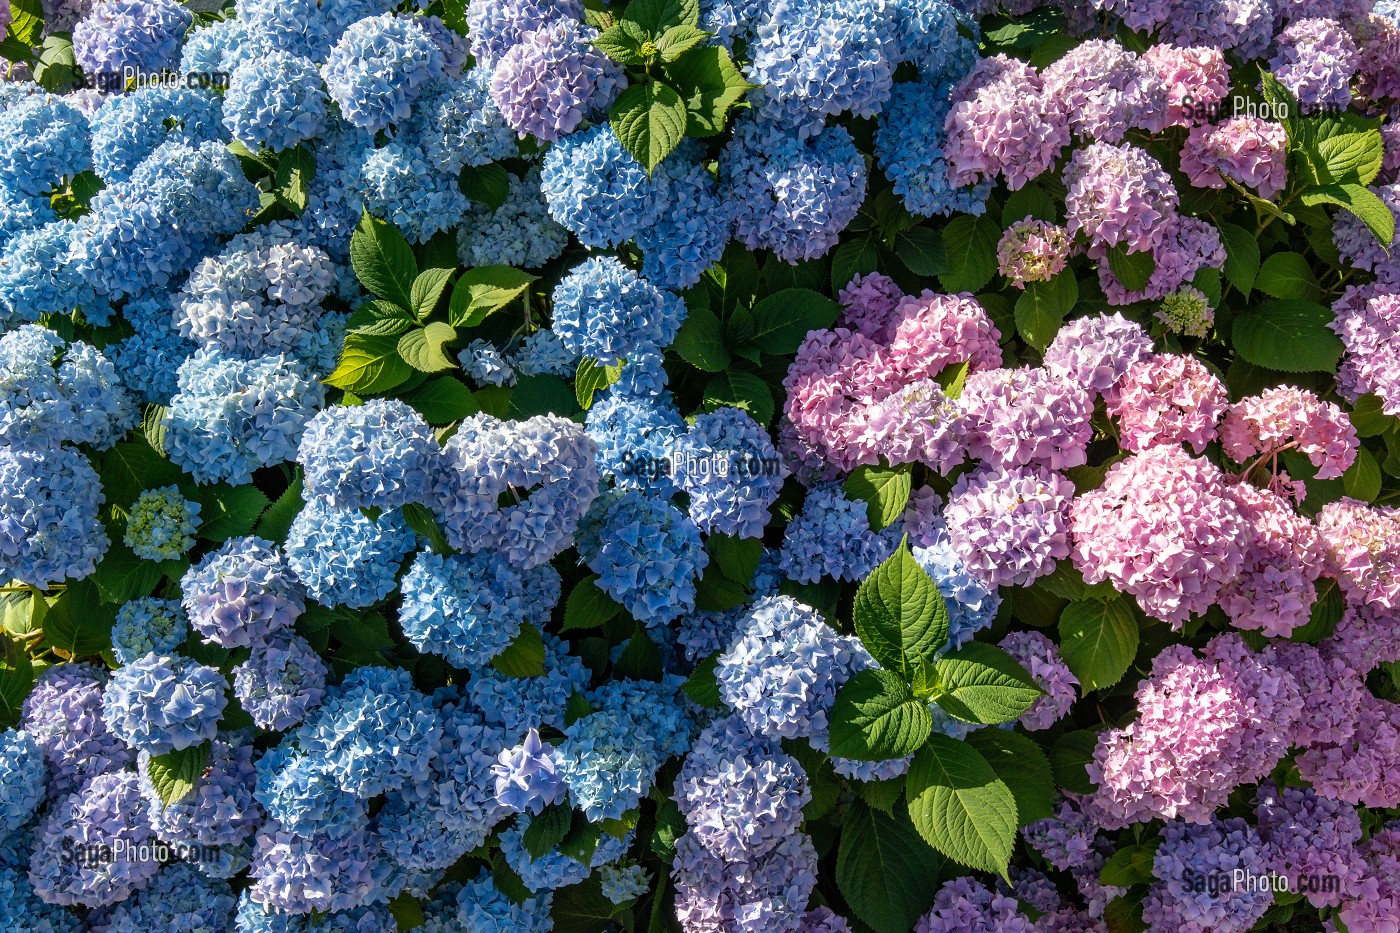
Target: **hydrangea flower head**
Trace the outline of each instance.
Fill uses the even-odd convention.
[[[1095,393],[1104,393],[1116,387],[1124,378],[1132,364],[1151,355],[1154,343],[1140,324],[1124,318],[1120,312],[1076,319],[1062,326],[1043,355],[1044,366],[1053,374],[1073,384],[1081,385]]]
[[[1336,576],[1344,594],[1354,601],[1373,605],[1385,610],[1394,610],[1400,607],[1400,540],[1395,536],[1400,527],[1400,509],[1386,506],[1373,506],[1344,496],[1338,501],[1325,505],[1317,518],[1317,524],[1327,555],[1328,573]]]
[[[77,108],[60,98],[44,94],[36,94],[0,111],[0,178],[10,190],[30,196],[40,195],[57,186],[63,177],[76,175],[92,166],[92,155],[88,144],[89,121]]]
[[[1091,437],[1090,419],[1094,400],[1087,390],[1045,369],[1000,369],[981,371],[968,376],[958,406],[967,419],[964,440],[972,456],[1006,468],[1036,465],[1062,470],[1087,463],[1087,446]]]
[[[1336,317],[1328,326],[1341,337],[1345,352],[1337,377],[1338,388],[1343,397],[1353,402],[1366,393],[1374,394],[1381,400],[1382,410],[1389,415],[1400,415],[1400,375],[1389,363],[1400,350],[1400,295],[1380,293],[1373,296],[1351,292],[1333,305]]]
[[[412,102],[430,81],[443,73],[444,63],[442,52],[425,29],[412,17],[383,12],[356,22],[344,31],[326,58],[322,73],[330,98],[337,104],[344,119],[353,126],[377,132],[391,124],[403,122],[410,116]]]
[[[940,888],[929,911],[915,922],[914,933],[961,933],[965,931],[983,931],[1001,933],[1031,933],[1037,928],[1021,912],[1017,899],[989,889],[972,877],[962,877],[944,883]]]
[[[1156,131],[1162,128],[1166,106],[1165,93],[1156,69],[1111,39],[1092,39],[1082,43],[1048,66],[1043,73],[1044,94],[1068,110],[1071,128],[1077,136],[1108,143],[1120,143],[1128,129],[1138,127]]]
[[[1333,19],[1318,17],[1294,19],[1276,38],[1277,50],[1269,63],[1270,69],[1280,83],[1292,93],[1305,112],[1329,108],[1345,109],[1351,102],[1350,84],[1359,66],[1359,48],[1345,26]]]
[[[1217,885],[1215,894],[1203,889],[1197,880],[1231,877],[1236,869],[1257,873],[1264,862],[1264,847],[1252,827],[1243,818],[1216,819],[1198,825],[1173,819],[1162,830],[1162,841],[1153,859],[1154,881],[1144,901],[1144,920],[1154,926],[1192,933],[1242,933],[1252,928],[1274,902],[1273,890],[1252,890],[1242,885]]]
[[[764,855],[731,863],[712,855],[690,832],[677,840],[671,874],[676,885],[676,914],[684,929],[739,930],[746,926],[776,933],[800,933],[809,898],[817,882],[817,854],[807,834],[794,831]]]
[[[1149,250],[1160,239],[1162,223],[1177,212],[1178,196],[1170,177],[1158,162],[1145,151],[1130,144],[1115,145],[1098,142],[1074,152],[1065,171],[1067,227],[1071,234],[1085,233],[1091,243],[1109,247],[1121,244],[1129,251]]]
[[[302,721],[309,710],[318,705],[323,697],[327,672],[324,662],[311,646],[300,636],[276,633],[252,647],[249,658],[233,669],[234,694],[259,728],[274,730],[287,730]]]
[[[575,130],[585,118],[603,112],[626,85],[621,67],[592,46],[598,31],[573,19],[555,19],[524,35],[493,68],[490,91],[506,123],[522,137],[533,136],[544,142],[555,142]]]
[[[540,172],[540,185],[551,215],[587,246],[601,248],[618,245],[631,239],[660,219],[657,201],[662,189],[649,178],[639,162],[624,149],[617,135],[609,124],[603,123],[586,130],[566,136],[546,152]]]
[[[6,836],[28,823],[45,798],[48,771],[43,750],[28,732],[11,728],[0,732],[0,836]]]
[[[519,44],[526,35],[552,22],[564,19],[581,20],[585,12],[581,0],[505,0],[505,2],[481,3],[469,3],[465,14],[472,55],[487,68],[492,68],[509,49]]]
[[[104,497],[99,478],[86,457],[70,447],[29,450],[19,446],[0,445],[0,576],[45,588],[52,582],[84,578],[94,571],[98,562],[111,544],[98,516]]]
[[[1169,332],[1202,340],[1208,336],[1214,324],[1214,310],[1206,294],[1191,286],[1184,286],[1162,299],[1161,306],[1154,316],[1165,325]]]
[[[57,797],[75,791],[93,775],[120,770],[130,763],[134,757],[125,744],[109,730],[102,716],[105,673],[85,662],[51,666],[39,675],[32,691],[24,700],[20,725],[43,750],[48,766],[50,796]]]
[[[103,717],[111,731],[133,748],[157,755],[194,746],[213,738],[227,702],[225,693],[229,685],[218,670],[178,656],[163,656],[152,653],[118,669],[103,693]]]
[[[127,68],[150,74],[173,68],[178,61],[180,43],[193,18],[189,10],[176,0],[97,0],[89,14],[73,27],[73,47],[78,64],[87,75],[122,74]]]
[[[1229,69],[1221,49],[1204,46],[1182,47],[1167,44],[1155,44],[1142,54],[1141,60],[1154,68],[1165,92],[1167,108],[1165,125],[1188,127],[1204,121],[1204,117],[1224,99],[1229,90]]]
[[[1120,420],[1120,444],[1127,450],[1145,451],[1157,445],[1186,443],[1199,453],[1217,436],[1217,425],[1228,408],[1226,390],[1220,379],[1195,357],[1177,354],[1160,354],[1143,357],[1131,365],[1121,380],[1104,395],[1109,413]]]
[[[1064,269],[1070,254],[1071,242],[1068,232],[1061,226],[1028,216],[1006,229],[997,246],[999,272],[1017,286],[1023,288],[1026,283],[1048,281]]]
[[[521,573],[494,551],[443,557],[429,550],[420,553],[403,582],[403,601],[398,615],[406,637],[420,650],[441,655],[455,667],[472,668],[486,664],[509,645],[519,633],[521,620],[539,624],[547,620],[548,608],[539,614],[539,601],[529,594],[543,580],[538,569]]]
[[[209,641],[227,647],[244,647],[260,641],[273,633],[290,627],[305,608],[303,592],[288,568],[283,553],[270,542],[254,536],[230,540],[189,569],[182,579],[183,603],[193,627]]]
[[[1068,509],[1075,493],[1073,485],[1065,476],[1038,466],[1005,468],[988,464],[960,477],[952,488],[944,514],[951,544],[965,557],[969,569],[992,587],[1007,585],[1024,586],[1054,571],[1057,560],[1070,556]]]
[[[360,511],[329,506],[319,499],[305,505],[291,524],[284,547],[286,563],[310,598],[323,605],[364,608],[388,596],[396,587],[396,577],[404,558],[417,546],[417,537],[397,511],[384,512],[372,520]]]
[[[427,87],[415,105],[413,115],[403,129],[403,135],[411,140],[427,161],[454,179],[463,166],[480,166],[515,154],[517,150],[515,138],[489,94],[489,75],[484,68],[473,68],[461,76],[439,79]]]
[[[178,801],[164,802],[149,777],[149,753],[141,753],[138,761],[142,791],[148,804],[148,815],[153,829],[161,840],[170,844],[237,845],[251,836],[261,821],[262,814],[254,799],[256,772],[254,765],[254,747],[243,740],[246,734],[220,734],[213,740],[206,765],[188,795]]]
[[[510,175],[506,200],[494,210],[473,201],[457,231],[457,252],[464,266],[505,265],[535,269],[558,257],[569,244],[569,231],[553,219],[541,189],[540,170],[535,166],[523,176]],[[534,346],[533,336],[553,333],[545,329],[526,338],[525,346]]]
[[[325,129],[329,115],[328,98],[316,66],[310,59],[273,49],[262,55],[242,61],[232,72],[223,105],[223,121],[231,136],[256,151],[262,147],[275,151],[284,150],[320,135]]]
[[[442,171],[420,151],[398,142],[392,142],[381,148],[367,150],[355,171],[357,178],[356,191],[365,209],[375,216],[382,216],[395,225],[411,243],[424,243],[435,234],[455,227],[469,209],[470,203],[458,184],[455,176]]]
[[[553,329],[565,348],[602,365],[614,365],[633,355],[664,348],[672,342],[685,318],[686,308],[680,298],[659,289],[611,257],[594,257],[577,266],[555,287]]]
[[[877,533],[870,528],[865,502],[849,500],[836,484],[821,484],[809,490],[800,513],[787,527],[777,565],[785,575],[800,582],[813,583],[826,575],[848,581],[862,580],[893,552],[898,545],[899,533],[895,525]]]
[[[121,664],[127,664],[150,653],[170,655],[184,642],[189,627],[183,609],[178,600],[144,597],[126,602],[118,609],[111,636],[113,654]]]
[[[1229,180],[1253,189],[1264,199],[1276,198],[1285,188],[1287,177],[1286,155],[1287,137],[1284,126],[1252,115],[1232,116],[1217,125],[1203,124],[1192,127],[1183,147],[1181,165],[1191,184],[1199,187],[1223,189]]]
[[[431,430],[420,414],[401,401],[390,399],[372,399],[360,406],[336,406],[321,412],[309,421],[296,456],[305,468],[306,495],[342,509],[373,507],[392,510],[414,501],[432,484],[440,467],[440,450]]]
[[[672,448],[676,486],[690,496],[690,516],[703,533],[718,532],[736,537],[759,537],[768,521],[768,508],[777,497],[787,473],[766,431],[745,411],[734,408],[720,408],[713,412],[699,415],[690,429]]]
[[[967,185],[1003,177],[1010,190],[1017,190],[1050,167],[1070,140],[1070,127],[1060,104],[1047,93],[1043,79],[1034,69],[1002,54],[980,60],[953,90],[953,106],[946,118],[947,141],[943,151],[952,170],[950,180],[953,185]]]
[[[131,507],[124,542],[140,558],[157,561],[179,559],[194,546],[194,533],[197,529],[201,505],[184,498],[177,486],[171,486],[143,491]]]
[[[227,929],[236,907],[237,901],[227,882],[208,878],[192,863],[174,863],[159,871],[150,884],[139,891],[130,899],[115,906],[110,915],[107,933],[144,933],[177,925],[201,933]]]
[[[66,343],[52,331],[35,324],[25,324],[0,336],[0,442],[37,449],[65,443],[88,444],[98,449],[108,449],[139,420],[134,402],[126,391],[112,363],[99,350],[81,341]]]

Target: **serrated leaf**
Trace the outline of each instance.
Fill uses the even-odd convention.
[[[622,14],[622,21],[635,23],[647,36],[657,36],[670,27],[678,25],[699,26],[699,0],[630,0]]]
[[[209,760],[211,747],[209,742],[150,757],[145,767],[146,774],[164,806],[179,802],[191,793],[201,777]]]
[[[991,281],[997,270],[996,248],[1001,232],[995,221],[985,215],[978,217],[959,215],[949,222],[942,232],[950,269],[939,277],[944,290],[950,293],[979,291]]]
[[[775,404],[771,390],[764,381],[752,373],[730,370],[717,375],[705,388],[703,396],[703,406],[707,412],[728,406],[746,410],[759,424],[767,426],[775,415]]]
[[[878,933],[907,933],[931,904],[935,890],[928,880],[939,876],[939,861],[905,816],[879,811],[860,802],[850,806],[843,819],[836,865],[836,884],[855,915]]]
[[[840,311],[840,305],[833,300],[811,289],[789,288],[766,296],[758,301],[751,310],[754,327],[750,340],[766,353],[779,355],[794,354],[810,331],[828,328],[835,322]]]
[[[121,539],[121,534],[112,534],[110,545],[91,578],[96,585],[103,602],[119,604],[149,595],[164,575],[157,563],[142,559],[132,552]]]
[[[721,46],[711,45],[696,49],[670,65],[666,72],[667,78],[682,100],[687,119],[684,135],[701,137],[716,135],[724,130],[729,110],[741,100],[745,93],[756,86],[749,83],[735,65],[728,51]]]
[[[916,756],[906,780],[910,815],[916,829],[932,847],[960,864],[1006,876],[1018,823],[1015,799],[1009,788],[980,753],[968,744],[935,732]]]
[[[871,761],[901,758],[914,753],[930,735],[933,722],[927,703],[915,697],[908,685],[898,674],[888,670],[871,669],[857,672],[839,690],[829,716],[831,755],[856,760]]]
[[[458,182],[459,190],[470,199],[485,206],[488,210],[493,212],[499,209],[508,198],[511,178],[508,172],[499,163],[490,163],[480,166],[464,166],[459,175]]]
[[[1019,826],[1023,826],[1052,816],[1055,791],[1052,769],[1049,760],[1038,744],[1020,733],[998,729],[979,729],[969,733],[965,740],[983,756],[1011,791],[1016,802]]]
[[[1347,496],[1364,502],[1373,502],[1379,495],[1382,489],[1383,479],[1381,468],[1369,450],[1361,446],[1357,451],[1356,457],[1352,465],[1344,474],[1342,478],[1344,491]]]
[[[445,291],[455,270],[443,268],[429,268],[420,273],[413,283],[410,296],[411,300],[410,308],[420,321],[425,320],[431,315]]]
[[[696,608],[701,611],[710,612],[720,612],[729,610],[748,602],[749,595],[746,586],[731,579],[712,564],[706,570],[696,586]]]
[[[1129,887],[1140,884],[1151,884],[1155,879],[1153,868],[1156,850],[1160,844],[1160,839],[1143,844],[1124,846],[1110,856],[1104,863],[1099,875],[1100,881],[1104,884],[1114,886]]]
[[[1279,252],[1271,255],[1264,260],[1255,281],[1255,288],[1277,299],[1298,299],[1311,302],[1317,302],[1322,297],[1322,290],[1307,260],[1297,252]]]
[[[1150,251],[1144,250],[1129,253],[1125,245],[1119,244],[1109,248],[1107,256],[1111,271],[1125,289],[1131,292],[1138,292],[1144,290],[1156,267],[1155,259]]]
[[[1318,160],[1334,182],[1352,181],[1362,185],[1371,185],[1382,166],[1384,155],[1384,146],[1381,134],[1376,129],[1357,133],[1344,133],[1319,140],[1315,146]]]
[[[109,649],[111,628],[115,618],[115,610],[101,602],[100,594],[94,582],[88,579],[69,583],[63,592],[46,611],[43,621],[43,632],[47,643],[68,659],[91,657]]]
[[[1021,665],[1000,648],[974,641],[942,656],[936,664],[939,693],[934,697],[941,707],[954,716],[967,722],[993,724],[1012,721],[1019,717],[1043,692]]]
[[[178,483],[187,478],[181,470],[155,450],[145,436],[137,435],[132,440],[119,442],[102,454],[98,472],[106,502],[110,505],[129,507],[144,490]]]
[[[275,543],[282,543],[285,539],[292,523],[304,505],[303,492],[304,480],[299,471],[293,481],[283,493],[271,505],[258,520],[255,531],[258,536]]]
[[[911,272],[917,275],[929,277],[940,276],[951,269],[945,244],[939,231],[926,227],[916,226],[898,234],[895,240],[895,254]]]
[[[500,672],[514,678],[523,678],[541,676],[545,673],[545,650],[540,630],[534,625],[527,622],[522,624],[516,638],[501,652],[491,659],[491,665]]]
[[[723,704],[715,673],[720,653],[716,653],[700,661],[682,687],[687,696],[697,704],[712,708],[722,708]]]
[[[412,307],[411,295],[412,285],[418,274],[417,264],[410,245],[393,225],[372,216],[365,209],[351,238],[350,251],[351,264],[357,278],[372,294],[406,308]]]
[[[1110,600],[1087,599],[1071,602],[1062,612],[1059,623],[1060,649],[1063,658],[1080,682],[1082,691],[1107,689],[1119,681],[1129,668],[1136,655],[1139,641],[1139,628],[1133,612],[1124,600],[1114,598]]]
[[[1333,313],[1325,306],[1297,300],[1279,300],[1250,308],[1235,318],[1232,324],[1232,337],[1235,348],[1241,358],[1256,365],[1282,372],[1328,372],[1335,368],[1343,352],[1341,340],[1327,327],[1333,320]]]
[[[640,680],[659,681],[663,675],[663,659],[658,647],[640,626],[637,626],[633,634],[628,640],[614,665],[614,677]]]
[[[0,636],[0,724],[8,726],[19,721],[24,701],[32,690],[35,680],[32,661],[21,645],[7,637]]]
[[[612,129],[626,150],[642,165],[649,175],[686,135],[687,107],[679,92],[663,82],[652,80],[629,86],[614,102],[609,115]]]
[[[1043,351],[1054,338],[1065,318],[1073,309],[1078,300],[1079,288],[1073,274],[1066,269],[1047,282],[1029,282],[1017,301],[1014,312],[1017,330],[1030,346]]]
[[[434,551],[440,554],[451,554],[452,549],[440,528],[432,511],[418,503],[407,503],[400,510],[402,516],[411,529],[424,537],[430,544]]]
[[[713,532],[706,541],[706,548],[715,564],[727,578],[743,586],[748,586],[751,581],[763,554],[763,544],[760,537],[734,537],[718,532]]]
[[[12,37],[27,47],[35,46],[40,42],[45,24],[42,0],[11,0],[10,6],[11,14],[9,32]]]
[[[421,372],[432,373],[452,368],[456,365],[445,351],[445,345],[456,339],[456,331],[451,325],[438,321],[434,321],[421,328],[413,328],[399,338],[397,348],[400,356],[411,366]]]
[[[639,65],[644,63],[643,46],[648,40],[646,32],[633,21],[624,20],[601,32],[593,44],[608,57],[624,65]]]
[[[1253,288],[1260,265],[1260,249],[1257,239],[1245,229],[1233,224],[1221,223],[1219,229],[1227,257],[1223,270],[1227,280],[1247,298]]]
[[[624,612],[623,607],[597,586],[598,575],[594,574],[580,581],[569,595],[566,604],[564,620],[561,631],[597,628]]]
[[[522,845],[532,858],[539,859],[556,849],[568,834],[572,826],[574,815],[572,808],[565,804],[556,803],[546,807],[539,813],[531,818],[521,837]]]
[[[595,393],[612,385],[618,381],[624,368],[622,363],[604,366],[589,358],[585,358],[579,363],[575,377],[575,392],[579,407],[586,411],[591,408]]]
[[[453,376],[443,376],[425,382],[419,387],[403,396],[403,400],[421,414],[430,425],[442,425],[463,419],[480,411],[480,407],[471,389]]]
[[[947,608],[932,578],[913,558],[906,541],[858,587],[853,610],[855,628],[865,647],[885,669],[900,674],[908,683],[921,663],[931,663],[946,646],[949,633]]]
[[[1300,199],[1304,205],[1329,204],[1342,207],[1360,219],[1376,237],[1378,242],[1388,249],[1395,237],[1395,216],[1385,202],[1367,187],[1354,183],[1337,183],[1307,189],[1301,193]]]
[[[666,29],[656,41],[655,46],[663,62],[673,62],[712,35],[693,25],[677,24]]]
[[[462,274],[454,285],[449,308],[449,322],[453,327],[466,328],[480,324],[488,316],[518,298],[537,277],[508,266],[492,265],[468,270]]]
[[[907,506],[912,489],[912,475],[908,466],[891,467],[867,466],[858,467],[844,483],[843,492],[848,500],[863,500],[866,504],[867,519],[872,530],[879,531],[891,525],[902,516]]]
[[[672,347],[681,358],[702,371],[715,373],[724,371],[733,360],[725,342],[725,328],[721,321],[709,308],[695,307],[690,309]]]
[[[1088,777],[1085,765],[1092,761],[1098,734],[1092,730],[1076,730],[1065,734],[1058,739],[1049,754],[1056,785],[1072,793],[1091,794],[1097,787]]]
[[[414,370],[399,355],[397,336],[385,336],[347,333],[336,369],[323,381],[330,385],[362,395],[386,392],[407,380]]]

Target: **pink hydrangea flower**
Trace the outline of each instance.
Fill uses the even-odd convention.
[[[1204,613],[1245,566],[1242,547],[1248,524],[1228,492],[1224,474],[1211,462],[1192,457],[1176,444],[1155,446],[1111,466],[1101,486],[1080,496],[1070,508],[1075,564],[1090,584],[1110,579],[1119,590],[1135,597],[1146,613],[1177,626],[1193,614]]]
[[[981,60],[953,91],[953,107],[945,120],[946,140],[943,151],[950,169],[949,183],[956,188],[987,179],[1004,178],[1009,190],[1017,190],[1051,166],[1071,137],[1062,104],[1047,94],[1041,77],[1033,68],[1003,54]]]
[[[1289,447],[1297,447],[1318,468],[1317,479],[1331,479],[1341,477],[1354,461],[1359,445],[1357,434],[1346,414],[1336,405],[1322,402],[1314,392],[1289,386],[1280,386],[1244,399],[1231,407],[1220,426],[1220,438],[1225,452],[1238,463],[1245,464],[1257,457]]]
[[[1366,693],[1358,713],[1355,729],[1349,739],[1308,749],[1297,757],[1296,762],[1300,775],[1325,797],[1363,806],[1387,808],[1400,806],[1400,706]]]
[[[1006,229],[999,242],[997,250],[999,272],[1020,289],[1027,283],[1048,281],[1064,269],[1070,255],[1071,239],[1065,227],[1028,216]]]
[[[973,372],[996,368],[1002,365],[1001,334],[981,305],[968,292],[955,295],[938,294],[925,290],[920,295],[904,297],[895,309],[893,331],[889,339],[888,361],[907,381],[934,378],[949,366],[968,361]]]
[[[1334,19],[1323,17],[1307,17],[1294,20],[1276,38],[1276,51],[1269,63],[1270,69],[1277,78],[1294,96],[1305,113],[1330,108],[1347,108],[1351,102],[1350,85],[1359,65],[1359,49],[1347,29]]]
[[[1143,53],[1142,60],[1152,66],[1165,87],[1167,102],[1166,125],[1188,127],[1206,120],[1205,114],[1212,112],[1229,93],[1229,68],[1220,49],[1205,47],[1182,48],[1167,44],[1153,46]]]
[[[1022,631],[1009,633],[998,645],[1025,668],[1035,682],[1045,691],[1045,695],[1036,699],[1018,720],[1023,727],[1031,731],[1047,729],[1068,713],[1077,698],[1078,680],[1065,663],[1051,640],[1039,632]]]
[[[839,294],[837,299],[844,307],[836,325],[859,333],[879,342],[888,342],[892,335],[889,330],[897,318],[893,312],[905,296],[896,282],[879,272],[855,276]]]
[[[1400,610],[1383,608],[1375,605],[1354,603],[1347,606],[1328,643],[1329,654],[1355,669],[1363,677],[1383,663],[1400,662]]]
[[[1102,826],[1111,829],[1154,818],[1181,819],[1191,823],[1207,824],[1237,786],[1257,782],[1274,768],[1288,750],[1288,730],[1302,708],[1297,685],[1288,674],[1271,671],[1245,648],[1238,635],[1227,633],[1212,639],[1202,659],[1187,645],[1170,645],[1155,658],[1150,675],[1136,690],[1138,718],[1126,727],[1102,732],[1087,770],[1099,787],[1092,799],[1092,811]]]
[[[1067,382],[1081,386],[1098,395],[1117,386],[1133,364],[1152,355],[1154,342],[1141,325],[1116,313],[1076,319],[1062,326],[1044,353],[1043,364],[1051,373]]]
[[[1100,142],[1074,152],[1065,170],[1067,226],[1071,234],[1084,233],[1093,245],[1108,247],[1122,244],[1130,251],[1148,250],[1160,239],[1164,222],[1177,211],[1178,197],[1170,176],[1152,156],[1131,144],[1114,145]]]
[[[1338,390],[1351,403],[1366,394],[1374,394],[1380,398],[1383,410],[1387,415],[1400,416],[1400,367],[1395,364],[1400,358],[1400,294],[1381,293],[1371,287],[1363,290],[1350,287],[1333,306],[1335,320],[1328,325],[1341,339],[1346,352],[1337,376]]]
[[[1181,166],[1191,183],[1198,187],[1224,189],[1227,178],[1255,191],[1264,199],[1274,198],[1282,192],[1286,184],[1286,159],[1287,137],[1285,127],[1256,116],[1243,115],[1229,118],[1217,125],[1204,124],[1192,128],[1182,149]]]
[[[1351,498],[1344,498],[1323,507],[1316,521],[1327,554],[1328,572],[1337,577],[1344,593],[1351,601],[1373,604],[1387,610],[1400,609],[1400,509],[1382,506],[1372,506]]]
[[[1345,926],[1348,933],[1395,933],[1397,926],[1396,918],[1400,916],[1400,824],[1392,823],[1375,835],[1355,853],[1362,873],[1358,882],[1344,890],[1345,899],[1337,914],[1338,918]],[[1336,933],[1336,925],[1330,925],[1327,933]]]
[[[1216,437],[1216,426],[1229,404],[1224,384],[1203,363],[1191,356],[1176,354],[1157,354],[1138,361],[1131,366],[1119,384],[1104,394],[1108,412],[1120,420],[1120,446],[1130,451],[1143,451],[1155,445],[1189,443],[1198,454]]]
[[[1173,214],[1164,221],[1158,240],[1150,249],[1154,262],[1154,269],[1142,291],[1130,291],[1119,281],[1107,259],[1107,248],[1098,244],[1091,244],[1087,254],[1098,262],[1097,269],[1101,285],[1110,304],[1125,305],[1138,301],[1159,299],[1178,289],[1191,280],[1200,269],[1208,267],[1222,267],[1227,257],[1217,228],[1209,222],[1195,217]]]
[[[858,416],[863,427],[856,443],[892,464],[923,463],[946,474],[965,459],[965,419],[957,405],[948,398],[937,381],[926,379],[906,386],[867,407]]]
[[[863,412],[867,406],[897,391],[903,384],[883,358],[884,348],[865,335],[840,328],[811,332],[801,345],[783,383],[787,393],[785,414],[793,426],[793,438],[809,448],[818,469],[824,459],[845,473],[863,464],[875,463],[874,453],[859,442],[864,429]]]
[[[1320,647],[1304,643],[1274,642],[1260,657],[1271,669],[1291,675],[1301,691],[1303,700],[1302,711],[1294,722],[1288,742],[1299,749],[1348,740],[1354,731],[1358,713],[1368,694],[1362,675],[1345,661],[1331,645]]]
[[[1246,521],[1246,531],[1242,546],[1244,564],[1238,576],[1224,587],[1219,603],[1237,629],[1260,630],[1268,636],[1286,637],[1297,627],[1308,624],[1315,595],[1314,583],[1323,572],[1324,561],[1317,529],[1275,493],[1241,482],[1228,490]]]
[[[1082,465],[1087,462],[1087,447],[1092,435],[1090,421],[1093,410],[1093,397],[1087,390],[1044,369],[994,369],[969,375],[958,403],[967,420],[965,440],[970,456],[1007,468],[1037,464],[1058,470]]]
[[[1007,585],[1028,586],[1038,578],[1053,573],[1058,560],[1069,556],[1068,509],[1074,495],[1074,485],[1062,475],[1039,467],[1013,467],[1009,469],[985,465],[960,477],[952,488],[944,514],[951,543],[973,573],[991,588]]]
[[[946,527],[942,514],[943,501],[935,490],[927,486],[923,486],[911,492],[902,520],[904,530],[909,536],[909,547],[914,548],[928,547],[941,540],[945,533]]]
[[[1079,45],[1045,68],[1042,76],[1046,95],[1068,111],[1071,128],[1079,136],[1110,143],[1120,142],[1129,128],[1140,127],[1156,132],[1163,128],[1168,106],[1166,91],[1153,66],[1110,39],[1092,39]]]
[[[1380,130],[1384,146],[1382,168],[1376,180],[1383,183],[1392,183],[1400,179],[1400,107],[1391,112],[1387,122]]]

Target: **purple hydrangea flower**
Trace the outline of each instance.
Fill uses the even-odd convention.
[[[234,691],[241,705],[259,728],[279,731],[288,729],[302,721],[310,710],[319,704],[324,695],[327,672],[324,662],[308,642],[299,636],[278,632],[253,645],[248,659],[233,669]]]
[[[527,33],[494,66],[490,92],[507,124],[523,138],[531,135],[544,142],[555,142],[575,130],[585,118],[604,113],[627,81],[620,66],[592,46],[599,32],[573,19],[554,19]]]
[[[302,590],[288,567],[281,551],[269,541],[255,537],[233,538],[191,567],[182,578],[183,604],[193,627],[210,642],[229,648],[248,646],[292,625],[305,608]]]

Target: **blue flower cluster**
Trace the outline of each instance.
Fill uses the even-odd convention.
[[[148,654],[170,655],[184,642],[188,631],[188,623],[178,600],[144,597],[126,602],[118,609],[111,633],[112,652],[121,664],[127,664]]]
[[[590,258],[576,267],[555,287],[553,330],[567,349],[602,365],[614,365],[632,356],[663,349],[674,340],[685,318],[686,306],[677,296],[659,289],[614,258]]]
[[[305,469],[305,488],[307,497],[341,509],[379,508],[394,509],[419,500],[440,473],[441,451],[428,425],[416,411],[398,400],[374,399],[361,406],[335,406],[315,415],[306,426],[296,456]]]
[[[376,132],[408,119],[413,101],[432,79],[442,76],[445,65],[442,52],[427,31],[413,18],[390,13],[360,19],[344,31],[326,57],[322,74],[330,96],[347,122],[356,127]]]
[[[183,604],[193,628],[209,642],[228,648],[245,647],[261,641],[273,633],[289,628],[305,609],[304,593],[290,570],[282,552],[269,541],[253,536],[231,539],[190,568],[182,577]]]
[[[523,176],[509,175],[507,197],[494,211],[484,204],[472,202],[457,229],[457,254],[464,266],[508,265],[530,269],[539,268],[562,254],[569,244],[569,233],[551,215],[540,186],[540,169],[532,168]],[[553,334],[550,330],[535,333]]]
[[[788,525],[777,565],[789,577],[800,582],[814,582],[824,576],[851,581],[862,580],[894,551],[903,532],[896,524],[878,533],[871,530],[864,502],[847,499],[838,485],[827,484],[811,487],[798,516]]]
[[[383,512],[372,520],[361,511],[330,506],[319,500],[312,500],[305,505],[291,524],[284,547],[287,565],[311,599],[325,606],[367,607],[388,596],[397,585],[397,575],[404,558],[417,547],[417,538],[397,511]]]
[[[765,429],[740,409],[726,407],[698,416],[687,433],[676,442],[672,453],[677,487],[690,496],[690,518],[703,533],[717,532],[735,537],[760,537],[769,519],[768,509],[777,498],[788,472]]]
[[[242,63],[233,70],[223,104],[223,122],[233,138],[254,150],[264,147],[273,150],[284,150],[321,134],[326,127],[328,115],[328,99],[315,64],[308,59],[277,50],[272,50]]]
[[[427,550],[419,555],[403,582],[403,602],[398,615],[406,637],[420,650],[442,656],[456,667],[471,668],[488,662],[514,641],[522,621],[543,623],[552,604],[542,607],[525,592],[539,579],[538,571],[519,572],[495,552],[481,551],[471,555],[442,557]],[[545,617],[535,614],[543,608]]]
[[[43,751],[30,735],[22,730],[8,729],[0,733],[0,837],[7,836],[29,822],[46,796],[47,771]]]
[[[117,669],[103,692],[103,717],[110,730],[134,749],[157,755],[190,747],[213,739],[226,704],[227,682],[218,670],[179,656],[151,653]]]
[[[952,108],[951,85],[919,82],[900,82],[893,87],[888,104],[881,113],[875,140],[875,155],[881,169],[893,184],[893,188],[911,214],[922,216],[947,215],[955,213],[982,214],[991,191],[991,181],[984,179],[971,187],[953,187],[949,181],[949,167],[943,153],[945,119]]]

